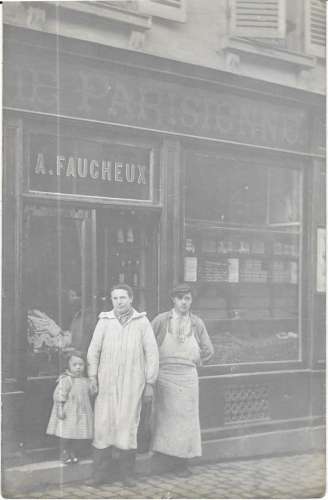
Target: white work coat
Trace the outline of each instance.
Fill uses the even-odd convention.
[[[95,403],[95,428],[93,445],[98,449],[102,449],[112,446],[122,449],[137,449],[137,432],[140,416],[142,395],[146,383],[154,384],[157,378],[159,365],[157,345],[151,325],[145,314],[133,310],[133,315],[123,326],[112,312],[101,312],[87,354],[89,376],[98,376],[98,393]]]

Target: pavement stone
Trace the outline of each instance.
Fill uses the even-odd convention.
[[[189,478],[178,477],[172,472],[161,475],[138,477],[136,486],[130,489],[122,486],[120,482],[103,485],[98,488],[79,483],[63,484],[62,488],[58,485],[46,488],[44,486],[38,490],[24,493],[23,498],[30,499],[43,498],[78,498],[82,499],[139,498],[159,499],[202,498],[255,498],[313,498],[322,496],[325,491],[325,456],[321,453],[277,457],[198,465],[192,467],[193,475]],[[6,493],[6,498],[22,498],[20,494],[13,492],[12,496]]]

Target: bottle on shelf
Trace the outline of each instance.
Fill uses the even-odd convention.
[[[119,283],[125,283],[126,273],[126,266],[125,261],[126,260],[122,259],[120,264],[119,279],[118,278]]]
[[[187,281],[193,282],[197,281],[197,274],[198,260],[196,254],[196,249],[194,244],[192,238],[186,238],[185,243],[184,269],[184,281],[189,282]]]
[[[140,260],[138,259],[136,259],[132,270],[132,284],[135,288],[139,287],[139,272]]]
[[[123,244],[125,240],[124,239],[124,232],[122,227],[119,227],[117,230],[117,243],[119,244]]]
[[[133,244],[135,242],[135,238],[133,229],[130,225],[127,229],[126,234],[126,242],[129,243]]]

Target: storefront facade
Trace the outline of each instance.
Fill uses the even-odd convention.
[[[54,448],[54,442],[45,433],[53,389],[66,350],[71,347],[86,348],[98,311],[109,306],[103,298],[115,282],[129,283],[135,290],[135,307],[147,311],[150,318],[170,305],[168,293],[174,282],[189,281],[195,291],[194,310],[204,319],[216,350],[212,362],[200,370],[200,408],[205,457],[236,457],[323,447],[325,298],[323,233],[325,228],[324,147],[323,100],[319,96],[221,72],[71,39],[7,26],[5,31],[4,130],[3,404],[4,450],[10,454],[23,449],[28,453]],[[83,324],[83,337],[73,328],[73,321]]]

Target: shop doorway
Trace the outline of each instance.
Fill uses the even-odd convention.
[[[158,311],[158,272],[157,268],[158,250],[158,218],[146,210],[123,209],[110,206],[93,208],[53,206],[41,204],[34,204],[25,206],[23,221],[22,258],[22,315],[20,347],[22,353],[20,366],[21,377],[24,382],[24,400],[20,422],[22,446],[28,450],[56,448],[55,438],[45,435],[52,404],[52,396],[58,375],[64,371],[66,355],[72,349],[87,351],[100,311],[111,309],[110,290],[113,285],[119,283],[129,284],[134,290],[134,307],[140,311],[146,311],[149,319],[153,318]]]
[[[137,211],[133,209],[115,209],[104,207],[97,210],[97,221],[98,287],[104,295],[109,296],[109,292],[112,286],[119,283],[130,285],[134,292],[134,307],[140,311],[146,311],[150,320],[157,313],[158,305],[158,272],[157,268],[158,252],[158,226],[155,217],[145,211]],[[112,303],[106,304],[110,308]]]

